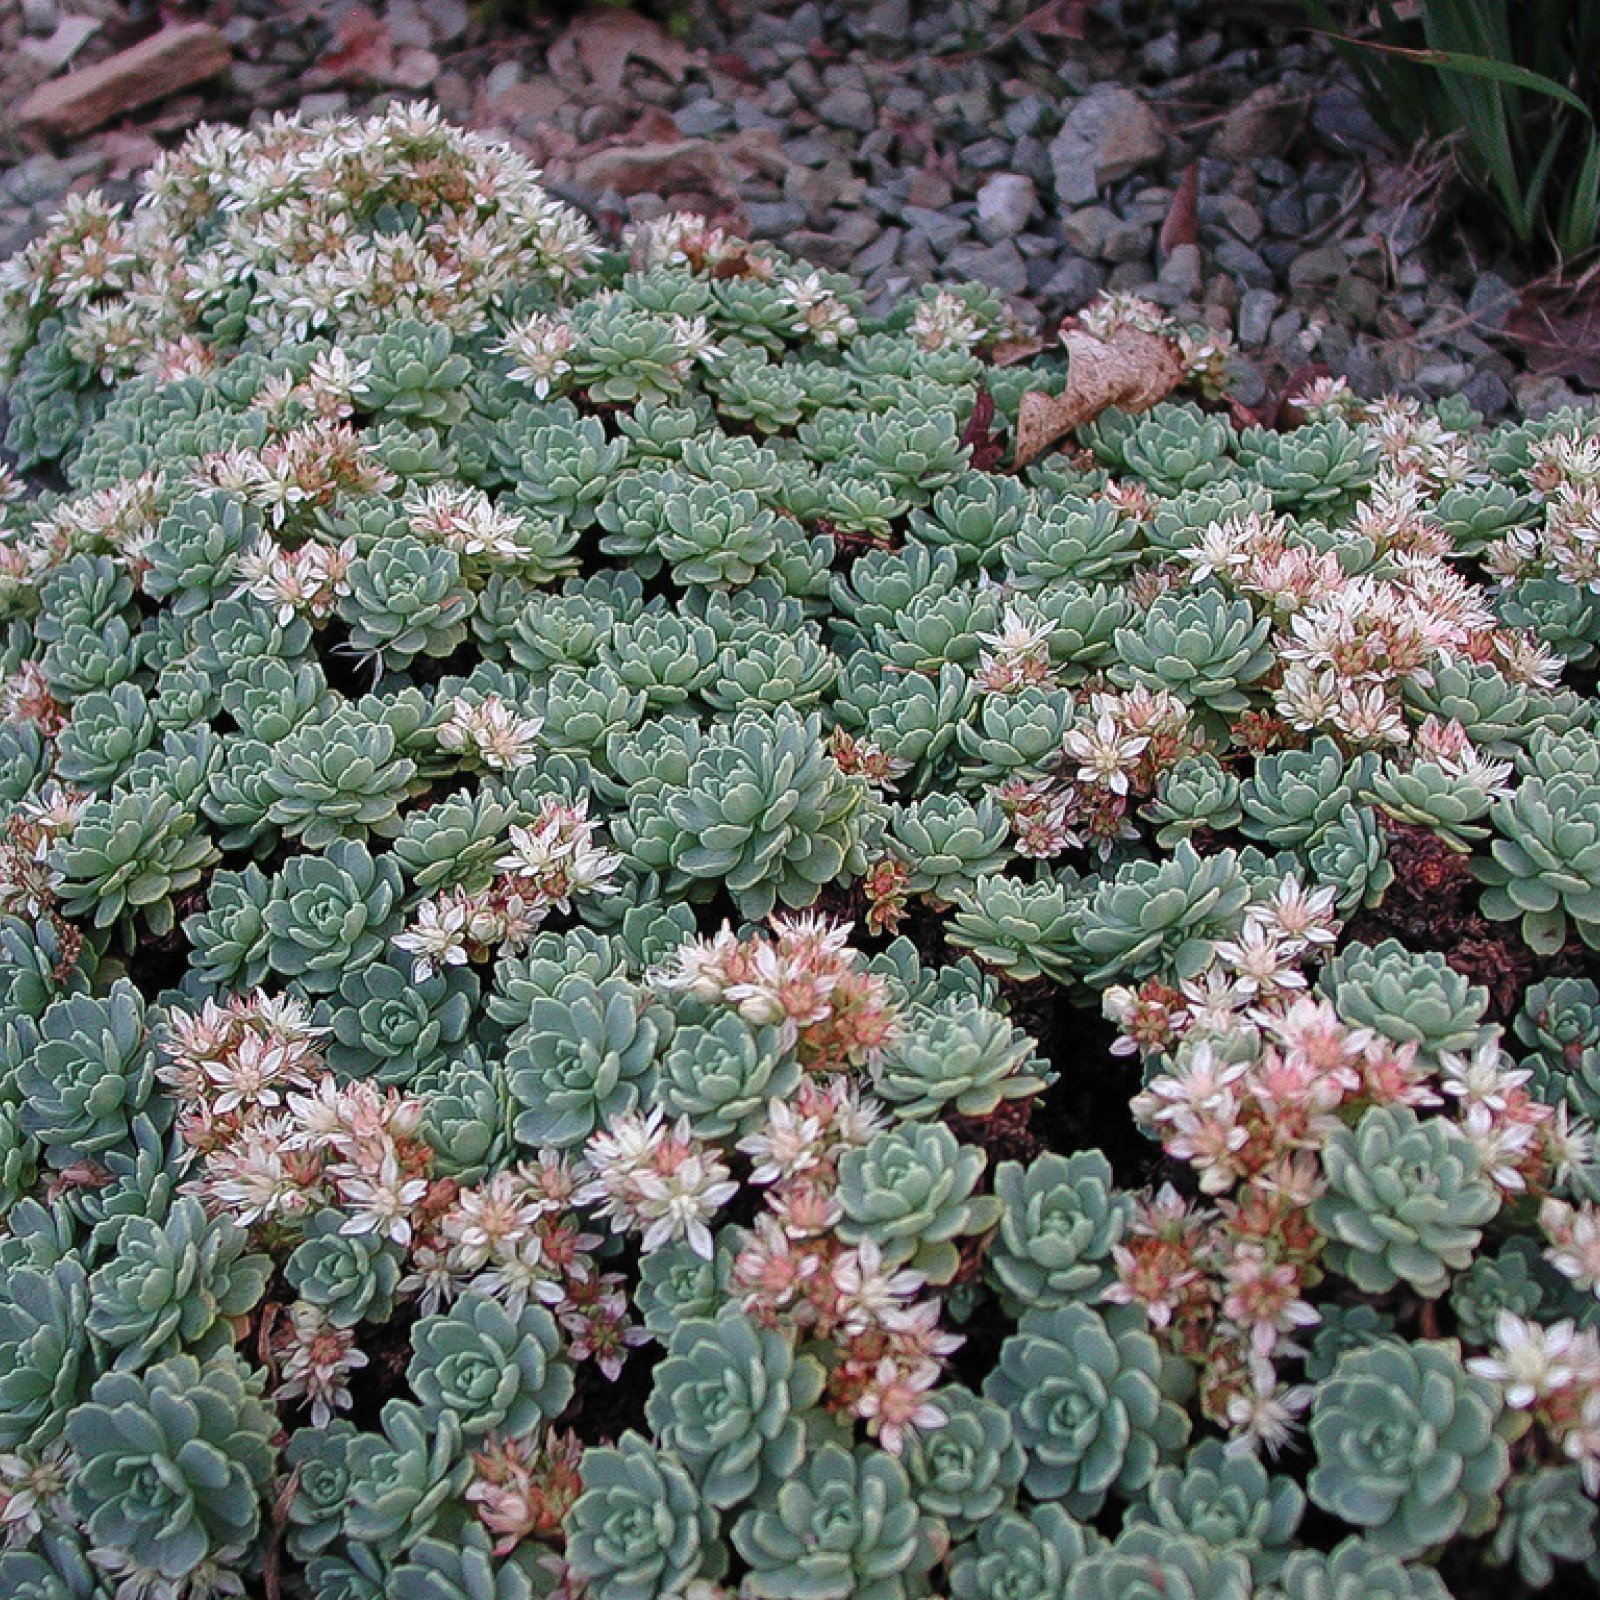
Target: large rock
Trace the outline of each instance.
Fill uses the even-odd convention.
[[[1058,202],[1072,206],[1091,202],[1101,188],[1161,159],[1167,142],[1159,119],[1134,91],[1110,85],[1099,85],[1075,102],[1049,148]]]

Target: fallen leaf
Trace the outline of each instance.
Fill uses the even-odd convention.
[[[1037,335],[1027,335],[1013,339],[997,341],[990,353],[990,363],[997,367],[1011,366],[1042,353],[1046,347],[1043,338]]]
[[[621,92],[628,62],[637,61],[653,67],[674,82],[681,81],[692,62],[692,54],[657,23],[628,9],[581,13],[549,48],[551,66],[567,68],[575,61],[591,84],[609,97]]]
[[[1600,390],[1600,283],[1588,282],[1573,288],[1526,288],[1505,320],[1503,334],[1520,347],[1532,372],[1569,378],[1587,390]]]
[[[1036,37],[1078,40],[1084,37],[1088,0],[1047,0],[1046,4],[1040,5],[1026,15],[1018,25],[1016,31],[1033,33]]]
[[[1198,163],[1190,162],[1183,171],[1158,237],[1158,250],[1161,259],[1166,260],[1179,245],[1198,243],[1197,197],[1198,193]]]
[[[995,406],[992,394],[985,388],[980,387],[960,441],[971,447],[970,465],[979,472],[993,471],[999,464],[1003,456],[1003,447],[992,425],[995,417]]]
[[[1124,326],[1105,341],[1075,327],[1063,331],[1061,337],[1069,358],[1066,390],[1058,396],[1031,390],[1021,397],[1012,467],[1019,468],[1037,457],[1071,430],[1113,406],[1130,413],[1148,409],[1167,397],[1184,377],[1184,363],[1176,344],[1163,336]]]
[[[334,25],[333,39],[312,66],[310,76],[320,83],[364,82],[383,83],[395,60],[394,44],[386,25],[375,13],[363,6],[356,6],[341,13]]]

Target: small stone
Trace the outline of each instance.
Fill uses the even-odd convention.
[[[1102,251],[1103,258],[1114,263],[1143,262],[1150,256],[1156,231],[1150,225],[1127,222],[1117,222],[1108,229]]]
[[[1235,195],[1223,195],[1218,198],[1216,204],[1222,221],[1235,236],[1247,244],[1254,244],[1262,235],[1265,225],[1260,211],[1248,201]]]
[[[1017,139],[1034,134],[1038,129],[1044,117],[1044,104],[1037,96],[1030,95],[1009,104],[1004,114],[1003,122],[1007,132]]]
[[[1465,309],[1475,326],[1486,332],[1499,332],[1503,327],[1508,314],[1517,301],[1517,291],[1502,277],[1492,271],[1479,274],[1467,299]]]
[[[904,236],[904,230],[897,227],[886,227],[851,262],[851,270],[864,278],[894,262]]]
[[[1238,361],[1233,367],[1229,394],[1241,405],[1247,407],[1258,405],[1266,398],[1267,388],[1265,376],[1253,361]]]
[[[1370,327],[1376,319],[1381,303],[1378,287],[1370,281],[1352,273],[1340,279],[1330,295],[1330,302],[1358,327]]]
[[[1504,414],[1511,402],[1511,392],[1502,378],[1494,371],[1478,370],[1461,391],[1463,397],[1487,419],[1492,421]]]
[[[1265,210],[1265,219],[1270,232],[1282,238],[1297,238],[1307,230],[1307,220],[1303,197],[1293,189],[1284,189],[1269,201]]]
[[[1459,392],[1471,377],[1471,370],[1465,362],[1435,361],[1426,364],[1416,373],[1415,383],[1432,399]]]
[[[877,0],[860,24],[861,36],[865,39],[884,43],[904,41],[909,33],[911,21],[911,9],[909,0]]]
[[[1298,308],[1290,308],[1274,318],[1267,338],[1271,344],[1281,349],[1287,349],[1293,341],[1297,341],[1305,325],[1303,313]]]
[[[1257,348],[1266,342],[1280,303],[1279,296],[1268,288],[1248,288],[1241,297],[1237,323],[1239,343],[1245,348]]]
[[[1031,134],[1018,139],[1012,151],[1010,164],[1016,170],[1030,177],[1040,186],[1052,184],[1053,174],[1047,143]]]
[[[21,0],[20,13],[24,32],[31,37],[44,38],[54,33],[60,20],[59,10],[53,0]]]
[[[1077,259],[1063,263],[1037,292],[1047,298],[1061,301],[1068,310],[1075,311],[1087,304],[1106,287],[1106,271],[1091,261]]]
[[[949,251],[967,232],[967,226],[962,220],[945,212],[907,204],[901,212],[904,221],[918,235],[926,239],[933,250],[942,255]]]
[[[1335,283],[1346,274],[1347,259],[1341,247],[1335,244],[1322,246],[1298,255],[1289,267],[1288,280],[1292,288],[1305,288]]]
[[[1119,222],[1117,216],[1106,206],[1094,205],[1066,213],[1059,223],[1060,232],[1067,246],[1082,256],[1098,259],[1102,257],[1109,230]]]
[[[1207,318],[1208,325],[1231,330],[1240,299],[1240,291],[1234,279],[1225,273],[1217,273],[1210,278],[1205,287],[1204,302],[1214,315]]]
[[[1149,41],[1140,53],[1145,69],[1158,77],[1169,78],[1176,77],[1181,69],[1181,42],[1177,32],[1169,32]]]
[[[727,107],[710,97],[684,104],[672,114],[672,119],[679,132],[689,137],[708,136],[725,130],[734,125],[734,113]]]
[[[969,168],[976,171],[991,171],[1006,164],[1011,156],[1011,147],[1008,141],[996,138],[990,138],[976,142],[962,151],[962,159]]]
[[[875,127],[877,118],[876,109],[870,95],[865,90],[846,88],[829,91],[816,105],[816,113],[820,119],[831,126],[865,134]]]
[[[745,212],[751,236],[761,238],[780,239],[787,234],[804,226],[808,218],[804,207],[788,201],[769,203],[746,203]]]
[[[834,233],[809,230],[795,230],[784,241],[785,250],[831,270],[843,270],[849,265],[854,247]]]
[[[483,95],[490,104],[496,101],[514,85],[521,81],[522,71],[520,63],[513,58],[497,63],[486,75],[483,81]]]
[[[1317,229],[1333,221],[1342,209],[1339,196],[1329,193],[1313,193],[1306,196],[1305,206],[1308,227],[1313,230]]]
[[[961,244],[950,250],[946,260],[946,268],[953,274],[982,283],[1003,294],[1023,294],[1028,286],[1027,266],[1014,243],[1008,240],[986,247],[971,243]]]
[[[904,272],[919,282],[931,277],[937,266],[937,260],[931,245],[926,236],[915,231],[909,231],[905,238],[898,256],[897,266]]]
[[[1099,85],[1076,101],[1065,115],[1063,127],[1049,146],[1058,200],[1064,204],[1081,205],[1093,200],[1101,188],[1161,159],[1167,144],[1160,122],[1147,104],[1134,91],[1110,85]]]
[[[1026,227],[1036,202],[1036,190],[1032,179],[1017,173],[999,173],[989,178],[977,192],[977,221],[979,234],[991,243],[1016,236]]]
[[[1211,150],[1214,155],[1234,161],[1251,161],[1270,157],[1281,148],[1298,113],[1292,101],[1287,100],[1282,86],[1276,82],[1257,88],[1228,113],[1211,141]]]
[[[1312,106],[1311,123],[1314,132],[1336,150],[1363,153],[1387,148],[1389,142],[1386,135],[1367,110],[1359,93],[1352,87],[1336,85],[1317,97]]]
[[[848,212],[833,222],[830,230],[833,236],[838,239],[854,253],[864,248],[879,236],[880,228],[878,222],[865,212]]]
[[[939,211],[951,206],[953,199],[953,191],[949,182],[938,174],[919,167],[909,175],[906,186],[905,197],[907,205],[931,211]]]
[[[1199,294],[1203,281],[1200,247],[1192,242],[1175,245],[1160,268],[1159,281],[1185,298],[1191,298]]]

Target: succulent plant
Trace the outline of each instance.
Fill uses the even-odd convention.
[[[527,1021],[510,1038],[505,1058],[508,1089],[519,1108],[514,1124],[517,1141],[530,1149],[546,1144],[564,1148],[583,1142],[603,1120],[633,1108],[652,1081],[663,1026],[657,1013],[643,1007],[636,988],[624,979],[606,978],[597,982],[578,973],[561,981],[554,994],[533,999]]]
[[[400,870],[388,856],[373,857],[360,842],[336,839],[322,855],[296,855],[287,862],[261,915],[268,935],[267,957],[271,970],[315,993],[334,991],[347,975],[381,958],[392,934],[399,931]]]
[[[1323,969],[1317,984],[1349,1026],[1367,1027],[1398,1043],[1415,1043],[1422,1058],[1435,1061],[1445,1053],[1469,1054],[1480,1041],[1488,993],[1452,968],[1439,952],[1413,953],[1391,938],[1375,946],[1356,943],[1346,946]]]
[[[1600,946],[1600,785],[1576,776],[1525,779],[1508,799],[1495,801],[1490,813],[1498,836],[1491,842],[1489,859],[1475,861],[1474,870],[1486,887],[1481,902],[1485,915],[1497,921],[1518,920],[1523,939],[1537,953],[1548,955],[1559,949],[1568,936],[1569,924],[1589,946]]]
[[[305,1237],[296,1245],[284,1267],[286,1278],[300,1297],[323,1310],[333,1327],[349,1328],[365,1318],[381,1320],[391,1311],[402,1272],[398,1253],[390,1242],[373,1233],[352,1234],[343,1231],[343,1219],[336,1210],[326,1209],[317,1213],[307,1226]]]
[[[461,1046],[471,1023],[479,984],[472,973],[455,966],[418,980],[410,962],[394,956],[351,971],[339,985],[338,1004],[331,1009],[328,1061],[338,1070],[356,1077],[372,1076],[380,1082],[403,1086]]]
[[[380,1569],[424,1537],[438,1524],[445,1506],[463,1491],[470,1475],[470,1462],[463,1452],[463,1435],[456,1412],[446,1409],[429,1416],[411,1402],[393,1398],[384,1404],[380,1417],[382,1433],[362,1432],[351,1442],[343,1533],[356,1560],[366,1552]]]
[[[1268,620],[1256,617],[1247,601],[1231,600],[1212,590],[1162,595],[1135,622],[1118,630],[1114,640],[1119,660],[1112,673],[1114,681],[1173,691],[1189,704],[1223,718],[1248,706],[1247,688],[1271,666]]]
[[[1151,1525],[1170,1535],[1194,1537],[1215,1551],[1237,1550],[1245,1555],[1258,1582],[1268,1580],[1280,1571],[1288,1556],[1304,1510],[1305,1496],[1291,1478],[1270,1474],[1253,1455],[1228,1454],[1219,1440],[1207,1439],[1192,1449],[1183,1467],[1170,1466],[1159,1469],[1151,1481],[1144,1500],[1129,1507],[1127,1526]]]
[[[63,1419],[92,1372],[87,1338],[88,1282],[82,1267],[75,1259],[62,1259],[49,1266],[9,1265],[0,1292],[0,1446],[9,1450],[46,1442],[59,1434]]]
[[[284,1448],[284,1462],[295,1475],[293,1493],[286,1503],[286,1543],[295,1558],[305,1563],[334,1542],[340,1535],[350,1481],[350,1450],[357,1433],[353,1423],[338,1417],[319,1429],[297,1429]]]
[[[1002,1015],[972,1000],[956,1000],[914,1010],[875,1070],[875,1090],[906,1118],[927,1119],[947,1108],[966,1116],[988,1116],[1004,1101],[1030,1097],[1045,1086],[1044,1066],[1033,1054],[1033,1042]]]
[[[447,1313],[422,1318],[411,1331],[413,1355],[405,1373],[426,1420],[434,1422],[445,1413],[451,1414],[467,1438],[499,1429],[514,1434],[526,1433],[538,1420],[557,1417],[573,1394],[571,1369],[559,1359],[560,1341],[556,1323],[545,1307],[531,1303],[515,1319],[496,1301],[469,1290],[456,1300]]]
[[[263,1501],[272,1483],[274,1418],[258,1397],[259,1383],[248,1377],[230,1351],[200,1361],[182,1354],[149,1366],[141,1373],[110,1371],[95,1382],[89,1399],[69,1413],[64,1430],[79,1464],[72,1483],[72,1503],[95,1547],[117,1552],[168,1581],[183,1580],[204,1562],[251,1545],[260,1526]]]
[[[1402,1559],[1423,1554],[1459,1531],[1484,1531],[1498,1510],[1497,1494],[1509,1471],[1506,1424],[1498,1392],[1488,1381],[1467,1374],[1453,1342],[1386,1342],[1344,1354],[1327,1381],[1317,1387],[1309,1430],[1318,1461],[1306,1483],[1311,1502],[1360,1529],[1373,1549]]]
[[[1044,1503],[1019,1512],[1008,1511],[981,1521],[973,1537],[957,1546],[950,1557],[950,1589],[954,1600],[1067,1600],[1070,1576],[1099,1544],[1098,1535],[1068,1516],[1057,1504]]]
[[[780,1484],[795,1472],[803,1458],[805,1436],[802,1414],[820,1395],[825,1373],[812,1356],[796,1357],[788,1339],[777,1331],[762,1328],[730,1311],[715,1319],[693,1318],[678,1322],[667,1341],[667,1358],[656,1368],[646,1414],[654,1434],[678,1456],[710,1505],[723,1510],[749,1501],[763,1483]]]
[[[23,1098],[22,1129],[38,1139],[50,1164],[64,1168],[79,1160],[95,1157],[128,1139],[132,1121],[150,1102],[154,1089],[154,1059],[146,1029],[144,1001],[130,982],[121,978],[103,998],[69,994],[53,1002],[38,1019],[37,1041],[19,1066],[17,1084]]]
[[[1381,1292],[1402,1281],[1427,1298],[1436,1298],[1448,1288],[1451,1273],[1467,1268],[1487,1223],[1500,1210],[1500,1197],[1483,1171],[1475,1150],[1453,1122],[1438,1118],[1421,1119],[1406,1106],[1373,1106],[1366,1111],[1353,1129],[1341,1126],[1331,1133],[1322,1153],[1328,1191],[1310,1207],[1310,1220],[1328,1236],[1327,1262],[1366,1292]]]
[[[1004,1209],[985,1261],[989,1278],[1009,1299],[1028,1311],[1076,1302],[1091,1303],[1110,1280],[1110,1255],[1125,1233],[1133,1214],[1132,1198],[1115,1191],[1111,1167],[1102,1152],[1090,1150],[1066,1156],[1047,1151],[1025,1165],[1015,1161],[1000,1162],[995,1171],[994,1190]]]
[[[818,719],[785,711],[774,715],[746,712],[712,734],[691,760],[681,787],[669,788],[661,803],[672,832],[671,866],[695,884],[725,884],[745,916],[765,916],[779,900],[786,906],[810,905],[823,885],[847,869],[861,867],[859,814],[867,794],[861,781],[844,777],[825,750]]]
[[[1120,1318],[1111,1319],[1085,1305],[1073,1304],[1025,1313],[1016,1332],[1002,1346],[998,1363],[984,1383],[984,1394],[1007,1408],[1027,1457],[1024,1487],[1038,1499],[1058,1500],[1072,1516],[1094,1516],[1113,1492],[1126,1499],[1148,1486],[1160,1464],[1177,1453],[1188,1437],[1188,1420],[1183,1410],[1162,1394],[1161,1356],[1151,1335]]]
[[[1250,888],[1234,851],[1202,857],[1184,840],[1165,861],[1132,861],[1104,879],[1085,908],[1077,937],[1094,964],[1088,978],[1099,985],[1115,978],[1140,978],[1159,971],[1178,978],[1192,977],[1209,962],[1212,940],[1228,935],[1250,898]]]
[[[1600,1546],[1596,1533],[1597,1508],[1576,1467],[1547,1467],[1514,1475],[1505,1486],[1500,1520],[1495,1530],[1491,1553],[1496,1565],[1515,1565],[1523,1582],[1535,1589],[1545,1588],[1554,1581],[1556,1561],[1577,1563],[1591,1560]]]
[[[656,1449],[634,1432],[626,1432],[615,1446],[587,1450],[582,1466],[583,1490],[566,1519],[567,1564],[600,1600],[646,1600],[682,1592],[695,1577],[715,1566],[711,1548],[716,1517],[673,1452]]]
[[[887,1265],[907,1264],[930,1282],[947,1283],[956,1273],[961,1256],[954,1240],[988,1231],[1000,1217],[1000,1202],[974,1192],[987,1160],[981,1150],[959,1144],[947,1127],[939,1123],[910,1123],[875,1135],[867,1144],[847,1150],[840,1159],[838,1201],[843,1214],[837,1233],[849,1243],[869,1238],[880,1250]]]
[[[1011,1419],[999,1405],[955,1384],[934,1391],[933,1404],[943,1413],[944,1421],[930,1432],[912,1432],[901,1455],[914,1498],[925,1514],[939,1519],[955,1538],[973,1530],[1012,1507],[1024,1470],[1024,1453],[1015,1439]]]
[[[719,1140],[747,1127],[763,1115],[770,1099],[787,1097],[800,1085],[801,1067],[776,1027],[751,1027],[734,1011],[713,1016],[707,1024],[678,1026],[659,1062],[656,1096],[671,1118],[686,1116],[698,1137]]]
[[[795,1472],[739,1517],[732,1531],[733,1544],[750,1569],[745,1586],[760,1600],[902,1600],[933,1563],[937,1553],[930,1524],[919,1511],[904,1469],[886,1453],[852,1450],[831,1441],[808,1453]]]
[[[963,899],[948,925],[948,936],[953,944],[971,950],[978,960],[1024,982],[1047,976],[1065,982],[1084,961],[1077,937],[1077,914],[1082,908],[1066,883],[1047,879],[1030,883],[996,875],[978,881]]]
[[[1074,1571],[1067,1591],[1069,1600],[1190,1600],[1247,1600],[1252,1592],[1250,1568],[1244,1553],[1233,1549],[1219,1549],[1198,1538],[1172,1533],[1151,1524],[1128,1527],[1113,1545],[1090,1552]]]
[[[1365,1539],[1352,1537],[1328,1552],[1305,1550],[1294,1551],[1277,1581],[1277,1590],[1288,1600],[1449,1600],[1449,1592],[1432,1566],[1406,1563],[1373,1547]]]
[[[116,1219],[110,1247],[113,1256],[89,1276],[88,1330],[98,1346],[111,1353],[114,1368],[135,1370],[179,1349],[202,1355],[232,1344],[232,1320],[244,1317],[261,1299],[271,1272],[270,1257],[246,1253],[247,1235],[226,1218],[208,1219],[199,1203],[188,1197],[175,1201],[163,1224],[136,1214]]]

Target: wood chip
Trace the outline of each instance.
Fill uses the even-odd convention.
[[[65,136],[79,135],[131,111],[201,82],[228,68],[232,55],[222,32],[207,24],[196,23],[167,28],[97,64],[37,87],[17,110],[17,119],[25,126],[41,132]]]

